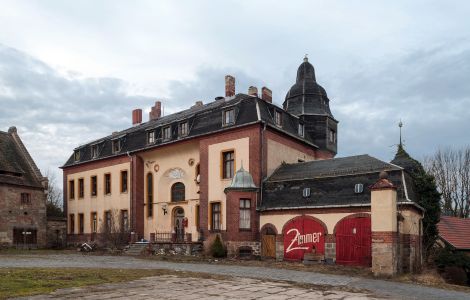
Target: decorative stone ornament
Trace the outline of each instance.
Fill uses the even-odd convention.
[[[195,162],[196,161],[192,158],[191,157],[188,161],[188,165],[191,166],[193,166]]]
[[[160,165],[156,164],[154,166],[154,171],[157,172],[159,171],[159,166]]]
[[[174,179],[182,179],[180,178],[184,177],[184,172],[183,170],[178,168],[173,168],[175,169],[171,169],[168,174],[168,177]]]

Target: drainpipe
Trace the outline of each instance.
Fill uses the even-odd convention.
[[[130,201],[130,211],[129,215],[131,219],[131,236],[133,232],[135,235],[135,222],[133,212],[133,180],[134,182],[133,175],[133,166],[134,168],[133,162],[133,158],[130,154],[128,150],[127,153],[126,153],[130,160],[131,166],[130,171],[129,169],[130,187],[129,191]]]

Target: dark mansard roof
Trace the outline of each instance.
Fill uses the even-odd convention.
[[[75,161],[73,153],[62,167],[67,167],[110,157],[124,155],[128,152],[134,152],[157,147],[163,145],[195,137],[232,129],[238,127],[261,122],[265,123],[270,127],[292,137],[313,147],[317,148],[310,135],[306,132],[304,137],[298,135],[299,118],[288,113],[281,108],[256,97],[238,93],[235,97],[220,99],[201,106],[195,106],[186,110],[143,123],[75,148],[75,151],[80,151],[80,159]],[[228,126],[222,124],[222,112],[231,108],[235,108],[235,122]],[[189,133],[183,137],[178,137],[178,124],[188,121]],[[171,126],[171,139],[164,141],[162,137],[162,127]],[[121,141],[122,149],[117,153],[112,153],[112,141],[117,139]],[[156,143],[147,145],[147,135],[148,131],[155,131]],[[282,126],[275,126],[274,117],[275,110],[282,114]],[[98,148],[98,158],[91,158],[91,146],[95,144]]]
[[[40,188],[42,187],[38,174],[40,175],[39,171],[29,155],[26,149],[16,133],[16,128],[11,127],[8,132],[0,131],[0,184],[9,184]]]
[[[291,164],[282,164],[263,184],[263,191],[262,201],[258,207],[261,211],[266,210],[272,210],[316,207],[361,206],[370,205],[370,192],[368,188],[378,180],[380,171],[387,171],[390,179],[397,187],[398,201],[406,203],[414,200],[411,178],[401,167],[388,163],[367,155],[359,155],[347,157]],[[355,193],[355,184],[362,184],[364,190],[360,193]],[[304,188],[310,188],[310,197],[304,197],[303,195]]]

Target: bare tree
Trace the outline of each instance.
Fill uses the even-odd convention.
[[[456,150],[451,148],[440,149],[432,156],[425,159],[425,169],[435,177],[437,187],[441,194],[441,204],[443,214],[464,218],[468,218],[470,214],[470,145],[461,149]]]
[[[116,209],[105,212],[104,219],[101,223],[99,231],[99,240],[101,245],[113,249],[122,249],[128,243],[130,235],[129,225],[128,221],[128,217],[123,214],[123,212]]]
[[[47,215],[55,217],[63,217],[63,208],[62,189],[58,188],[55,174],[49,170],[44,175],[48,178],[47,193],[47,200],[46,204],[47,210]]]

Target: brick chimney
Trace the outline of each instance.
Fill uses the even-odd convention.
[[[142,109],[134,109],[132,112],[132,123],[133,125],[137,125],[141,123],[142,123]]]
[[[156,101],[154,106],[152,108],[151,106],[151,111],[149,113],[149,120],[155,120],[160,118],[161,116],[161,103],[160,101]]]
[[[202,107],[204,105],[203,102],[204,101],[196,101],[194,105],[190,107],[193,108],[198,107]]]
[[[230,75],[226,75],[225,78],[225,97],[230,97],[235,96],[235,79],[234,77]]]
[[[262,87],[261,92],[262,95],[262,99],[266,101],[267,102],[272,103],[272,92],[269,88],[265,87]]]
[[[248,95],[252,96],[256,96],[257,98],[258,94],[258,90],[257,87],[253,86],[250,86],[248,90]]]

